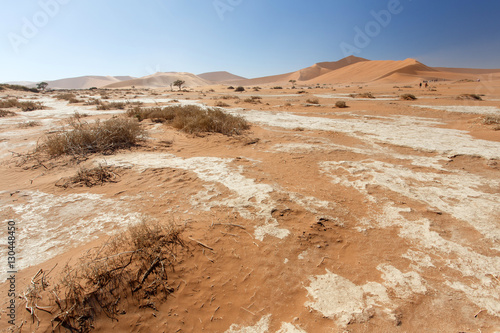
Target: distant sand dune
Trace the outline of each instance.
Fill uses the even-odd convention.
[[[184,87],[191,87],[204,86],[213,84],[212,82],[203,79],[193,74],[184,72],[169,72],[167,73],[158,73],[140,78],[119,82],[110,84],[105,87],[108,88],[131,88],[132,86],[140,88],[147,88],[168,87],[177,80],[181,80],[185,81]]]

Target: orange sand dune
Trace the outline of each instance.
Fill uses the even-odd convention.
[[[370,61],[361,57],[349,56],[338,61],[332,62],[323,62],[317,63],[309,67],[293,72],[283,74],[245,80],[231,81],[230,84],[241,85],[260,85],[269,84],[286,83],[291,80],[302,81],[307,81],[331,72],[338,69],[360,62]]]
[[[458,68],[438,67],[433,67],[434,69],[445,72],[459,73],[468,74],[473,74],[482,75],[489,74],[500,73],[500,69],[487,69],[467,68]]]
[[[125,81],[111,84],[105,87],[108,88],[129,88],[133,86],[136,87],[146,88],[165,87],[169,87],[173,82],[177,80],[181,80],[185,81],[184,87],[204,86],[212,84],[212,83],[197,76],[191,73],[183,72],[168,72],[166,73],[158,73],[140,78]]]
[[[305,82],[310,84],[319,83],[328,84],[345,83],[364,83],[383,79],[395,74],[400,74],[398,77],[418,76],[420,72],[430,72],[437,71],[421,63],[414,59],[407,59],[403,61],[369,61],[359,62],[339,69],[323,75],[307,82]]]
[[[210,72],[199,74],[197,76],[205,80],[211,81],[214,82],[221,82],[239,80],[245,80],[246,78],[236,75],[233,74],[226,71],[218,71],[214,72]]]

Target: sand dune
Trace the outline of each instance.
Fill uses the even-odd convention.
[[[398,78],[406,78],[413,76],[417,76],[422,72],[438,72],[414,59],[407,59],[402,61],[365,61],[356,63],[339,69],[323,75],[307,82],[308,84],[320,83],[324,84],[347,83],[362,83],[374,81],[386,78],[398,73]]]
[[[303,81],[311,80],[315,78],[352,64],[360,62],[369,61],[369,60],[362,58],[353,56],[349,56],[338,61],[332,62],[323,62],[317,63],[309,67],[293,72],[282,74],[251,79],[234,81],[228,82],[237,85],[258,85],[271,84],[288,83],[290,80]]]
[[[114,83],[106,86],[106,88],[129,88],[133,86],[136,87],[146,88],[165,87],[169,87],[173,82],[177,80],[181,80],[185,81],[184,87],[189,87],[204,86],[212,84],[212,82],[203,79],[191,73],[183,72],[162,72],[143,77],[125,81]]]
[[[83,76],[81,77],[69,78],[51,81],[47,81],[49,88],[56,89],[87,89],[93,87],[99,88],[115,82],[120,82],[125,79],[128,80],[133,78],[129,76],[112,77],[114,76]]]
[[[245,80],[246,78],[236,75],[233,74],[226,71],[217,71],[215,72],[210,72],[199,74],[197,76],[205,80],[216,82],[232,81],[237,80]]]

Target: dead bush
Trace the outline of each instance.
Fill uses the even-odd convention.
[[[137,121],[129,119],[114,118],[104,121],[97,120],[93,123],[82,122],[78,119],[72,118],[69,123],[69,126],[60,132],[47,136],[43,142],[36,149],[36,153],[46,154],[51,158],[57,157],[63,155],[69,155],[75,157],[84,157],[93,153],[110,153],[118,149],[129,148],[137,144],[143,134],[143,131]]]
[[[117,110],[117,109],[121,110],[125,109],[126,105],[126,103],[122,102],[112,102],[108,103],[104,102],[105,103],[101,102],[102,103],[98,104],[96,109],[99,110]]]
[[[0,109],[0,117],[4,117],[15,116],[16,114],[17,113],[8,110],[4,110]]]
[[[482,100],[481,96],[480,96],[476,94],[462,94],[458,96],[457,99],[462,100]]]
[[[345,101],[340,100],[335,103],[335,107],[340,108],[346,108],[347,106]]]
[[[490,125],[500,124],[500,116],[487,116],[483,118],[483,124]]]
[[[25,112],[30,111],[41,110],[45,109],[45,106],[40,102],[26,101],[24,102],[20,102],[18,103],[18,107],[23,111]]]
[[[0,108],[12,108],[17,107],[19,106],[19,102],[17,99],[13,98],[12,99],[2,100],[0,100]]]
[[[352,94],[351,93],[350,97],[355,98],[367,98],[374,99],[375,97],[369,92],[366,93]]]
[[[217,101],[215,104],[216,107],[229,107],[230,105],[226,103],[221,101]]]
[[[100,247],[91,250],[73,267],[66,266],[61,277],[50,291],[48,275],[42,269],[37,273],[24,293],[26,308],[31,310],[31,316],[39,321],[37,314],[39,309],[52,314],[52,331],[62,327],[71,332],[89,332],[93,327],[94,320],[98,317],[104,315],[113,320],[118,320],[120,302],[135,302],[139,306],[140,300],[148,299],[148,304],[154,305],[151,300],[163,301],[176,290],[170,286],[168,274],[174,269],[184,244],[181,235],[182,229],[172,223],[164,224],[144,221],[139,224],[131,226],[125,231],[113,237]],[[41,307],[37,304],[42,301],[50,303],[50,307]]]
[[[412,94],[407,93],[405,94],[400,95],[400,99],[403,100],[416,100],[417,98]]]
[[[318,98],[309,98],[311,99],[307,99],[306,102],[306,103],[313,104],[319,104],[319,102]]]
[[[204,132],[209,132],[220,133],[226,135],[238,135],[250,127],[246,120],[239,116],[234,116],[227,113],[218,108],[211,108],[205,109],[196,105],[173,105],[162,108],[158,107],[154,108],[135,108],[127,112],[127,116],[136,117],[140,122],[144,119],[151,119],[158,122],[165,122],[178,129],[191,134],[196,134]]]
[[[261,103],[261,101],[262,97],[258,96],[252,96],[249,98],[247,98],[243,100],[246,103],[256,104]]]
[[[40,126],[42,125],[40,121],[24,121],[26,122],[19,123],[18,126],[20,128],[26,128]]]
[[[81,167],[75,175],[71,177],[67,178],[63,178],[55,184],[57,186],[67,188],[74,185],[78,186],[82,186],[91,187],[98,185],[102,185],[108,182],[116,182],[118,178],[114,168],[110,166],[99,164],[98,166],[90,169],[83,167]]]

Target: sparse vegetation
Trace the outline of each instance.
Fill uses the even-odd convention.
[[[280,89],[284,89],[280,86],[275,86],[270,89],[275,89],[279,90]]]
[[[93,153],[110,153],[118,149],[128,148],[137,144],[143,134],[143,131],[137,121],[129,119],[114,118],[104,121],[97,120],[93,123],[82,122],[78,119],[72,118],[69,123],[69,128],[65,129],[60,132],[49,135],[36,149],[35,153],[47,154],[49,158],[53,158],[63,155],[69,155],[75,157],[84,157]]]
[[[81,100],[77,99],[77,97],[75,94],[71,93],[62,93],[64,94],[59,94],[53,97],[60,100],[65,100],[69,102],[70,104],[84,102]]]
[[[368,98],[372,99],[376,98],[369,92],[365,92],[367,93],[351,94],[350,97],[355,98]]]
[[[313,104],[319,104],[319,99],[317,98],[309,98],[311,99],[307,99],[306,102],[306,103]]]
[[[407,93],[405,94],[400,95],[400,99],[403,100],[416,100],[417,98],[412,94]]]
[[[0,108],[13,108],[15,107],[20,109],[25,112],[28,111],[41,110],[45,109],[45,107],[42,102],[26,101],[22,102],[14,98],[13,99],[3,100],[0,101]]]
[[[27,121],[18,124],[18,127],[23,128],[27,128],[32,127],[41,126],[41,122],[39,121]]]
[[[347,106],[345,101],[340,100],[335,103],[335,107],[340,108],[346,108]]]
[[[241,86],[238,86],[235,90],[235,92],[241,92],[245,91],[245,88]]]
[[[226,89],[232,90],[236,89],[232,86],[230,86]]]
[[[169,285],[168,275],[174,268],[185,244],[181,236],[182,228],[172,223],[164,224],[143,221],[130,227],[112,238],[102,245],[87,252],[74,267],[65,266],[59,280],[54,282],[54,287],[49,289],[49,274],[40,269],[24,292],[27,308],[32,308],[31,315],[33,320],[38,319],[37,312],[44,309],[37,305],[42,300],[53,306],[52,319],[52,331],[56,332],[60,326],[71,332],[89,332],[93,327],[93,321],[102,314],[117,321],[121,302],[136,301],[139,307],[155,307],[153,300],[163,301],[176,290]]]
[[[30,88],[25,86],[19,85],[4,84],[0,84],[0,91],[7,89],[11,89],[12,90],[29,92],[38,93],[39,91],[35,88]]]
[[[108,103],[104,102],[102,102],[98,104],[96,109],[99,110],[117,110],[117,109],[121,110],[125,109],[126,105],[126,103],[122,102],[112,102]]]
[[[140,122],[144,119],[151,119],[157,122],[164,122],[178,129],[191,134],[196,134],[206,132],[220,133],[226,135],[240,134],[245,130],[249,129],[249,125],[246,120],[239,116],[233,116],[217,108],[211,108],[205,109],[196,105],[175,105],[162,108],[158,107],[154,108],[135,108],[128,111],[127,114],[132,117],[136,117]]]
[[[229,107],[230,105],[226,103],[221,101],[217,101],[215,104],[216,107]]]
[[[483,118],[483,124],[490,125],[496,124],[500,124],[500,116],[487,116]]]
[[[241,99],[237,96],[233,95],[224,95],[219,98],[226,100],[234,99],[238,100]]]
[[[480,96],[476,94],[462,94],[458,96],[457,99],[462,100],[482,100],[481,96]]]
[[[242,100],[246,103],[256,104],[261,103],[261,101],[262,97],[258,96],[250,96],[252,97]]]
[[[0,109],[0,117],[4,117],[15,116],[16,114],[17,113],[8,110],[4,110]]]

